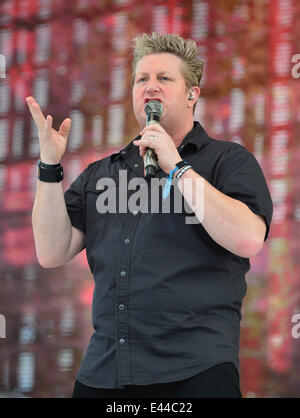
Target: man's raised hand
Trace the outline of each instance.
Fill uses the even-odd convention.
[[[71,118],[66,118],[62,123],[58,131],[52,128],[53,118],[49,115],[45,118],[37,102],[36,102],[32,96],[25,98],[32,116],[36,124],[38,129],[40,148],[40,157],[41,161],[47,164],[56,164],[60,162],[62,157],[65,152],[67,144],[68,137],[71,129]]]

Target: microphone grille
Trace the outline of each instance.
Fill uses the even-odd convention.
[[[144,110],[145,110],[146,115],[150,114],[151,113],[157,114],[160,117],[163,111],[162,103],[157,100],[149,100],[146,105]]]

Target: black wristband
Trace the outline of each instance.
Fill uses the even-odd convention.
[[[179,178],[189,169],[193,167],[190,165],[186,165],[177,173],[176,178],[180,179]]]
[[[178,169],[184,167],[184,166],[190,164],[186,161],[181,160],[181,162],[180,160],[177,164],[176,162],[176,165]]]
[[[63,167],[60,163],[52,165],[47,164],[43,163],[39,160],[38,163],[38,177],[40,181],[49,182],[59,182],[63,180]]]
[[[38,165],[41,167],[48,169],[56,169],[56,168],[61,166],[61,163],[60,162],[56,164],[47,164],[43,162],[39,159],[38,161]]]

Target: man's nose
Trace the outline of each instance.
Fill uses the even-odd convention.
[[[157,80],[151,79],[149,79],[147,84],[146,87],[146,92],[149,94],[153,94],[158,92],[159,90],[159,86]]]

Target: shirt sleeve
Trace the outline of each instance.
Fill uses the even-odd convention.
[[[86,231],[85,221],[84,198],[84,184],[86,183],[85,178],[85,174],[86,170],[84,170],[76,179],[65,192],[64,195],[67,210],[72,226],[73,226],[85,233]]]
[[[232,198],[239,200],[246,204],[253,212],[264,217],[266,224],[266,232],[264,242],[267,238],[269,233],[271,221],[273,213],[273,205],[270,193],[262,170],[258,162],[252,153],[242,146],[234,143],[234,146],[227,151],[223,160],[220,166],[220,170],[218,178],[219,187],[218,188],[221,192]]]

